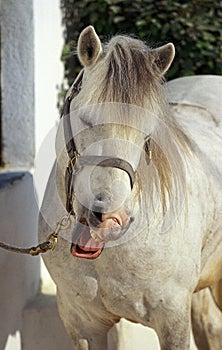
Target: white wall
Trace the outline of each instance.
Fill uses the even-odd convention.
[[[63,44],[60,4],[60,0],[34,0],[34,15],[35,37],[35,105],[36,139],[36,148],[38,152],[41,145],[48,133],[55,125],[59,118],[59,113],[57,107],[57,102],[59,87],[63,79],[63,65],[60,60]]]
[[[62,21],[60,7],[60,0],[34,0],[34,6],[35,60],[35,129],[36,151],[34,178],[36,190],[36,194],[39,208],[40,209],[46,185],[52,165],[56,156],[54,146],[56,131],[56,125],[59,119],[59,112],[57,106],[59,87],[63,80],[63,64],[60,59],[63,45],[63,34]],[[44,292],[51,293],[55,292],[55,287],[43,263],[42,262],[41,267],[42,288]]]

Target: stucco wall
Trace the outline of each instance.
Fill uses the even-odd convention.
[[[28,246],[37,243],[37,218],[38,214],[33,185],[33,177],[30,171],[33,165],[34,158],[34,58],[33,41],[34,37],[33,24],[33,11],[32,0],[8,0],[0,2],[1,28],[1,123],[2,140],[1,147],[4,165],[0,170],[0,240],[18,246]],[[0,257],[0,350],[20,350],[22,346],[22,312],[25,305],[35,295],[39,288],[39,276],[40,272],[39,259],[15,254],[1,250]]]
[[[24,0],[1,1],[1,81],[2,115],[1,121],[3,148],[2,147],[3,159],[7,166],[12,168],[19,167],[28,168],[33,164],[34,154],[34,62],[33,39],[34,41],[33,10],[32,1]]]

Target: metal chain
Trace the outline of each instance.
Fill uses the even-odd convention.
[[[54,250],[56,248],[58,237],[60,230],[65,230],[69,228],[71,223],[71,218],[70,220],[71,213],[67,213],[69,214],[63,216],[57,224],[55,231],[53,232],[48,236],[46,241],[39,244],[30,248],[20,248],[9,245],[2,242],[0,242],[0,248],[2,248],[9,251],[24,254],[28,254],[32,256],[36,256],[40,254],[45,253],[50,250]]]

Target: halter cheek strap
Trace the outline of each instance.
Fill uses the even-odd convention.
[[[79,74],[73,84],[71,88],[71,92],[67,98],[66,98],[62,114],[61,113],[61,118],[63,118],[63,124],[64,132],[66,147],[67,152],[70,159],[73,159],[79,155],[77,149],[74,138],[73,137],[71,126],[70,115],[70,105],[72,100],[77,96],[81,89],[82,81],[84,73],[84,70],[81,70]]]

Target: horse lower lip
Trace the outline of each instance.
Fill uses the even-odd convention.
[[[79,223],[76,227],[76,229],[74,233],[73,240],[74,241],[71,246],[71,254],[76,257],[90,259],[94,259],[98,257],[101,253],[104,247],[104,242],[97,242],[91,237],[90,233],[90,229],[86,220],[87,219],[81,218],[80,222]]]
[[[96,248],[98,249],[91,250],[87,250],[83,249],[79,246],[75,244],[72,244],[71,248],[71,252],[73,256],[81,258],[90,259],[94,259],[98,257],[101,253],[103,249],[104,245],[103,243],[100,247]]]

